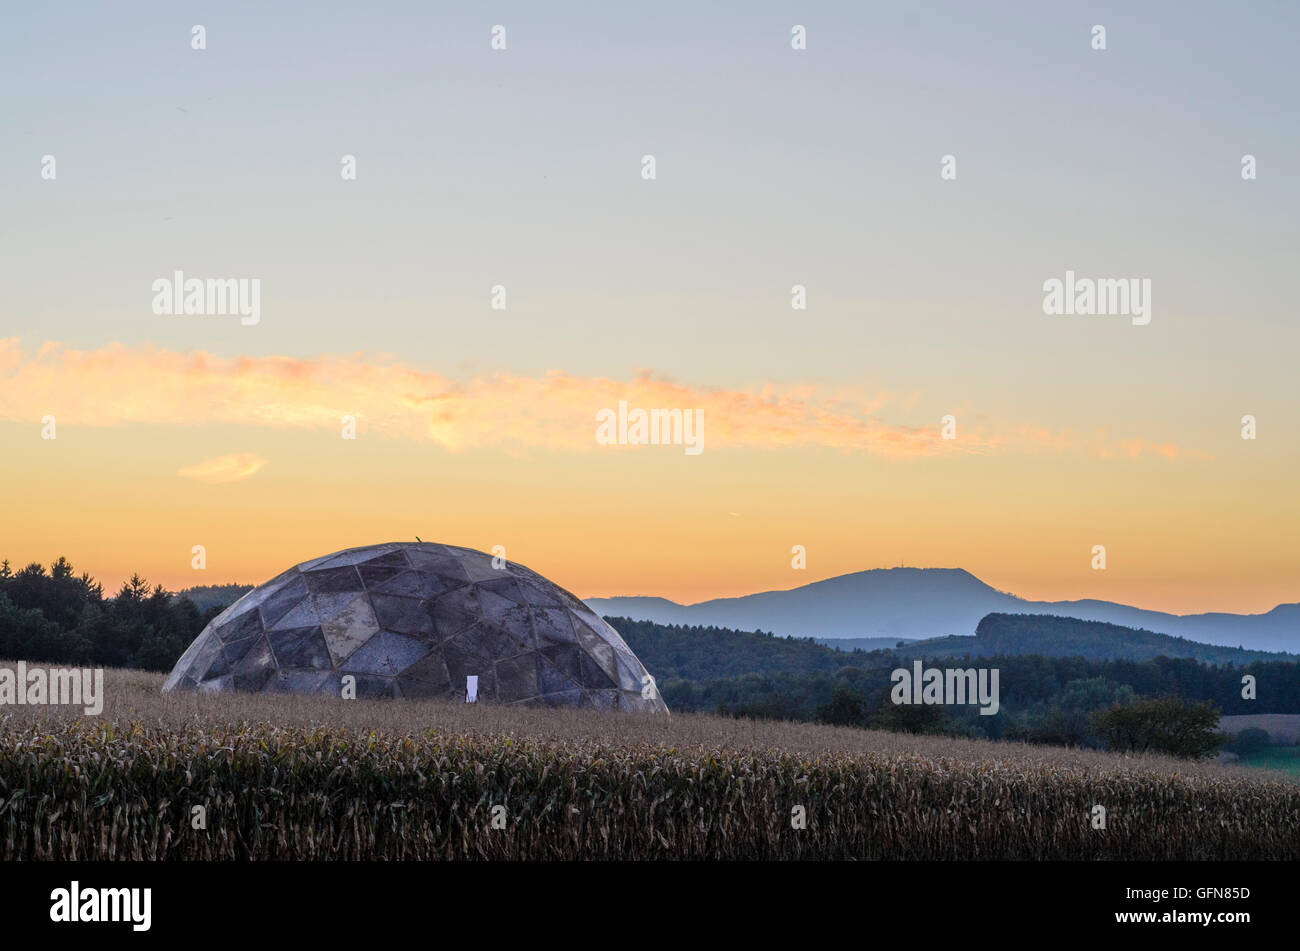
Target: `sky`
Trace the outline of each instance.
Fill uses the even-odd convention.
[[[419,537],[505,553],[584,597],[653,593],[685,602],[785,587],[888,564],[965,568],[996,587],[1033,599],[1104,598],[1177,613],[1257,612],[1300,599],[1295,264],[1300,171],[1294,44],[1300,13],[1292,4],[937,3],[519,4],[450,11],[428,4],[138,3],[6,8],[0,26],[0,258],[5,296],[0,308],[0,555],[18,565],[65,556],[113,589],[134,571],[169,587],[264,580],[302,560],[352,545]],[[1078,276],[1150,280],[1151,320],[1043,313],[1044,283]],[[598,442],[598,412],[633,407],[702,411],[704,450]],[[155,280],[184,276],[260,281],[259,317],[154,313]],[[792,49],[793,26],[806,28],[806,49]],[[792,308],[793,286],[806,287],[806,309]]]

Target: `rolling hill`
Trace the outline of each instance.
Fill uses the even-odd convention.
[[[1295,654],[1259,651],[1209,644],[1175,636],[1102,622],[1033,614],[990,614],[979,622],[974,636],[954,636],[909,642],[904,650],[911,656],[931,657],[1036,655],[1046,657],[1082,657],[1090,659],[1147,661],[1157,657],[1188,658],[1210,664],[1243,666],[1253,661],[1296,660]]]
[[[823,638],[923,638],[974,634],[981,619],[992,613],[1052,615],[1125,626],[1201,642],[1259,650],[1300,652],[1300,604],[1283,604],[1262,615],[1217,614],[1175,615],[1099,600],[1033,602],[995,589],[962,569],[889,568],[856,572],[789,589],[683,605],[657,597],[590,598],[586,603],[599,614],[622,616],[659,623],[723,627],[742,630],[764,630],[783,635]]]

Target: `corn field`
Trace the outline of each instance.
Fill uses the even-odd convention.
[[[369,731],[339,726],[204,721],[119,723],[109,718],[0,720],[0,859],[9,860],[438,859],[680,859],[1300,859],[1300,785],[1225,771],[1194,773],[1136,767],[1116,757],[1108,770],[1093,762],[1055,763],[1029,755],[967,759],[902,750],[798,752],[575,736],[556,738],[429,729]],[[1106,829],[1092,828],[1092,804],[1106,807]],[[802,806],[806,827],[794,828],[795,809]]]

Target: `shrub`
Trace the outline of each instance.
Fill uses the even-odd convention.
[[[1186,758],[1200,758],[1216,753],[1223,736],[1216,731],[1220,712],[1212,702],[1191,703],[1173,695],[1112,705],[1093,714],[1090,721],[1093,730],[1111,750],[1121,752],[1159,752]]]
[[[1228,749],[1240,755],[1253,753],[1265,749],[1270,743],[1270,736],[1268,732],[1262,729],[1254,727],[1249,727],[1238,732],[1226,745]]]

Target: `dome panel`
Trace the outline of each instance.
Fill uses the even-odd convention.
[[[380,630],[368,597],[362,594],[350,601],[336,614],[322,623],[322,631],[335,664],[339,663]]]
[[[357,592],[364,590],[364,584],[355,566],[344,566],[337,568],[328,568],[304,573],[304,578],[310,593]]]
[[[380,631],[350,655],[340,670],[346,672],[374,673],[387,676],[397,676],[431,652],[432,647],[412,637],[388,631]]]
[[[320,626],[274,630],[267,633],[267,639],[278,668],[308,668],[318,670],[332,670],[333,663]]]
[[[299,576],[285,584],[259,604],[259,609],[263,626],[268,628],[273,626],[287,613],[303,601],[309,594],[304,578]]]
[[[471,549],[419,542],[383,544],[341,551],[304,562],[250,592],[217,616],[185,651],[165,683],[163,691],[258,691],[341,695],[344,676],[354,677],[357,698],[410,698],[463,696],[467,676],[478,676],[480,701],[667,713],[663,699],[642,697],[643,667],[616,631],[571,594],[529,569]]]
[[[428,654],[405,669],[398,676],[398,681],[404,697],[414,698],[425,697],[442,697],[452,695],[452,683],[441,649],[434,648]]]
[[[219,636],[224,643],[229,644],[260,634],[264,630],[259,613],[254,606],[241,615],[233,616],[219,628]],[[212,624],[221,621],[221,617],[217,617]]]
[[[423,636],[430,639],[434,633],[434,624],[422,599],[393,595],[374,593],[369,596],[376,620],[381,629],[406,634]]]

